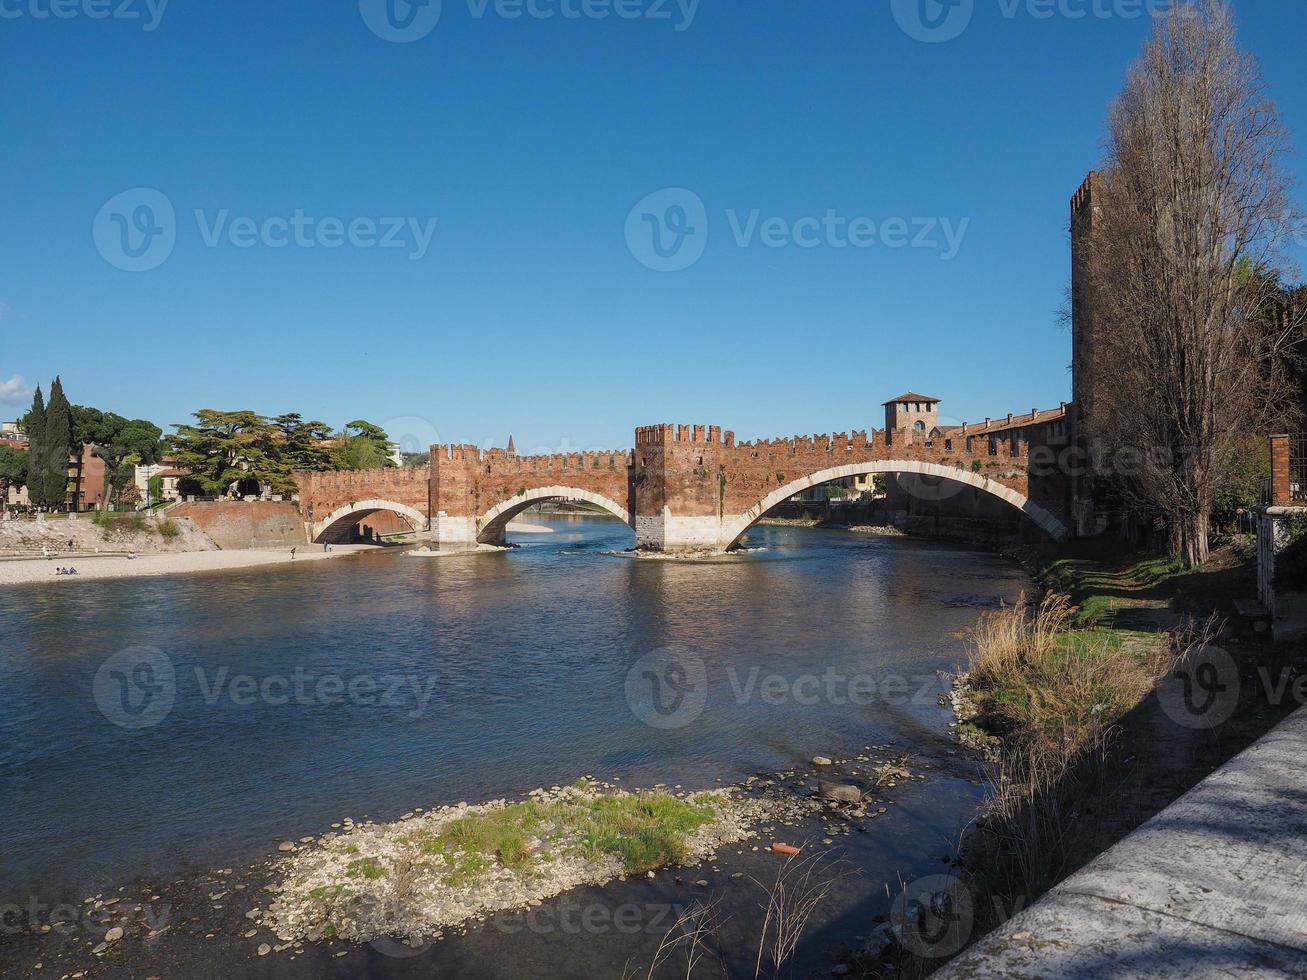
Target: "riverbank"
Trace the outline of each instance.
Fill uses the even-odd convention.
[[[52,555],[49,559],[25,558],[0,561],[0,585],[9,585],[47,582],[65,586],[84,581],[187,574],[201,572],[222,571],[276,564],[314,562],[379,550],[379,545],[332,545],[329,552],[318,546],[297,547],[293,558],[290,549],[179,552],[143,555],[132,558],[121,556],[108,557],[91,554]],[[76,569],[76,575],[61,575],[56,572],[59,567]]]
[[[391,822],[342,818],[319,836],[280,842],[268,859],[255,865],[220,867],[165,881],[143,880],[19,912],[11,922],[11,940],[0,951],[0,973],[29,976],[185,976],[201,980],[272,969],[279,977],[372,977],[393,959],[416,960],[424,975],[491,977],[514,975],[642,976],[665,956],[664,943],[701,928],[699,956],[732,964],[731,975],[751,976],[755,960],[778,956],[800,976],[839,970],[828,940],[777,947],[775,915],[783,907],[791,937],[860,939],[890,912],[884,883],[850,873],[914,826],[934,825],[940,798],[969,783],[925,760],[907,759],[887,744],[869,746],[852,758],[751,776],[736,784],[698,791],[661,785],[627,792],[613,781],[534,789],[519,801],[414,809]],[[567,842],[601,857],[590,872],[572,875],[564,852]],[[560,805],[571,807],[561,837],[543,848]],[[351,908],[385,928],[361,930]],[[400,853],[414,852],[437,867],[419,867]],[[922,853],[908,864],[919,874],[929,862]],[[530,830],[520,840],[508,815]],[[522,844],[530,847],[535,873],[526,864]],[[608,830],[644,830],[611,838]]]
[[[956,946],[920,955],[889,941],[877,945],[859,964],[866,976],[928,970],[1030,904],[1160,812],[1280,722],[1297,703],[1264,678],[1294,678],[1307,670],[1301,651],[1278,649],[1256,637],[1241,636],[1224,625],[1235,599],[1256,588],[1248,543],[1234,539],[1216,550],[1206,567],[1189,571],[1167,560],[1112,550],[1113,542],[1077,542],[1045,551],[1036,558],[1047,594],[1041,604],[988,615],[971,635],[971,663],[952,695],[961,739],[988,756],[992,796],[981,822],[960,853],[957,883],[975,914]],[[1193,669],[1215,642],[1225,657],[1219,690],[1230,691],[1229,717],[1210,723],[1187,714],[1179,673]]]

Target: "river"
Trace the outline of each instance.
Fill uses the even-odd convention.
[[[633,535],[615,521],[544,518],[554,533],[509,535],[521,547],[505,554],[423,559],[390,552],[309,564],[177,577],[10,587],[0,593],[0,874],[8,903],[89,893],[125,881],[258,860],[283,840],[320,833],[343,817],[391,819],[415,807],[511,795],[591,774],[635,786],[665,782],[700,788],[891,742],[904,752],[941,760],[954,754],[937,671],[955,669],[964,648],[959,636],[984,608],[1013,599],[1030,584],[1023,571],[999,557],[939,542],[790,527],[756,527],[745,555],[704,562],[645,561],[622,555]],[[927,808],[951,828],[965,824],[978,799],[974,790],[940,793]],[[687,700],[644,686],[666,668],[667,650],[697,686]],[[870,869],[888,880],[894,868]]]

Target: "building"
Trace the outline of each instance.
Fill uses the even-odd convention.
[[[70,510],[78,512],[102,509],[107,502],[108,492],[105,461],[95,454],[93,445],[88,444],[81,447],[81,451],[70,455],[68,469],[68,485],[65,503]]]
[[[157,495],[158,500],[173,501],[181,499],[179,481],[188,474],[184,471],[178,469],[166,458],[162,463],[147,465],[137,465],[134,469],[133,482],[139,492],[142,501],[149,502],[155,497],[150,490],[150,480],[159,477],[159,491]]]

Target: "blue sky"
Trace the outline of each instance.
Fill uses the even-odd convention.
[[[1057,322],[1068,278],[1067,201],[1100,154],[1105,110],[1151,26],[1141,0],[965,0],[928,44],[912,0],[532,0],[446,0],[437,7],[383,9],[387,0],[222,0],[59,0],[67,17],[49,16],[51,0],[0,0],[0,56],[4,229],[0,236],[0,390],[0,414],[17,415],[10,378],[44,384],[59,371],[72,400],[171,425],[201,406],[299,412],[337,425],[362,415],[410,438],[501,443],[511,431],[521,449],[629,446],[636,423],[717,423],[747,438],[881,425],[880,402],[908,388],[944,398],[943,414],[970,420],[1069,399],[1069,335]],[[1307,4],[1239,0],[1242,43],[1260,57],[1273,95],[1300,144],[1307,133],[1307,94],[1301,59]]]

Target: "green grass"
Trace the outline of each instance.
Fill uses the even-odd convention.
[[[364,857],[351,862],[347,867],[346,872],[348,877],[357,878],[361,877],[367,880],[376,880],[385,876],[386,870],[377,858],[370,857]]]
[[[662,792],[631,795],[605,795],[540,802],[528,801],[461,818],[444,825],[438,832],[420,831],[403,838],[425,856],[439,856],[444,860],[446,882],[457,885],[471,880],[494,865],[528,872],[535,861],[551,862],[561,849],[592,860],[607,855],[618,856],[627,872],[638,873],[681,861],[687,856],[686,835],[714,820],[718,813],[715,794],[703,793],[686,800]]]
[[[1215,553],[1207,565],[1187,570],[1178,559],[1127,551],[1119,541],[1092,540],[1067,543],[1043,554],[1041,581],[1049,589],[1067,596],[1076,610],[1071,625],[1078,627],[1111,626],[1118,610],[1132,605],[1173,602],[1180,611],[1228,612],[1235,597],[1255,594],[1255,566],[1246,547],[1241,557],[1234,548]]]

